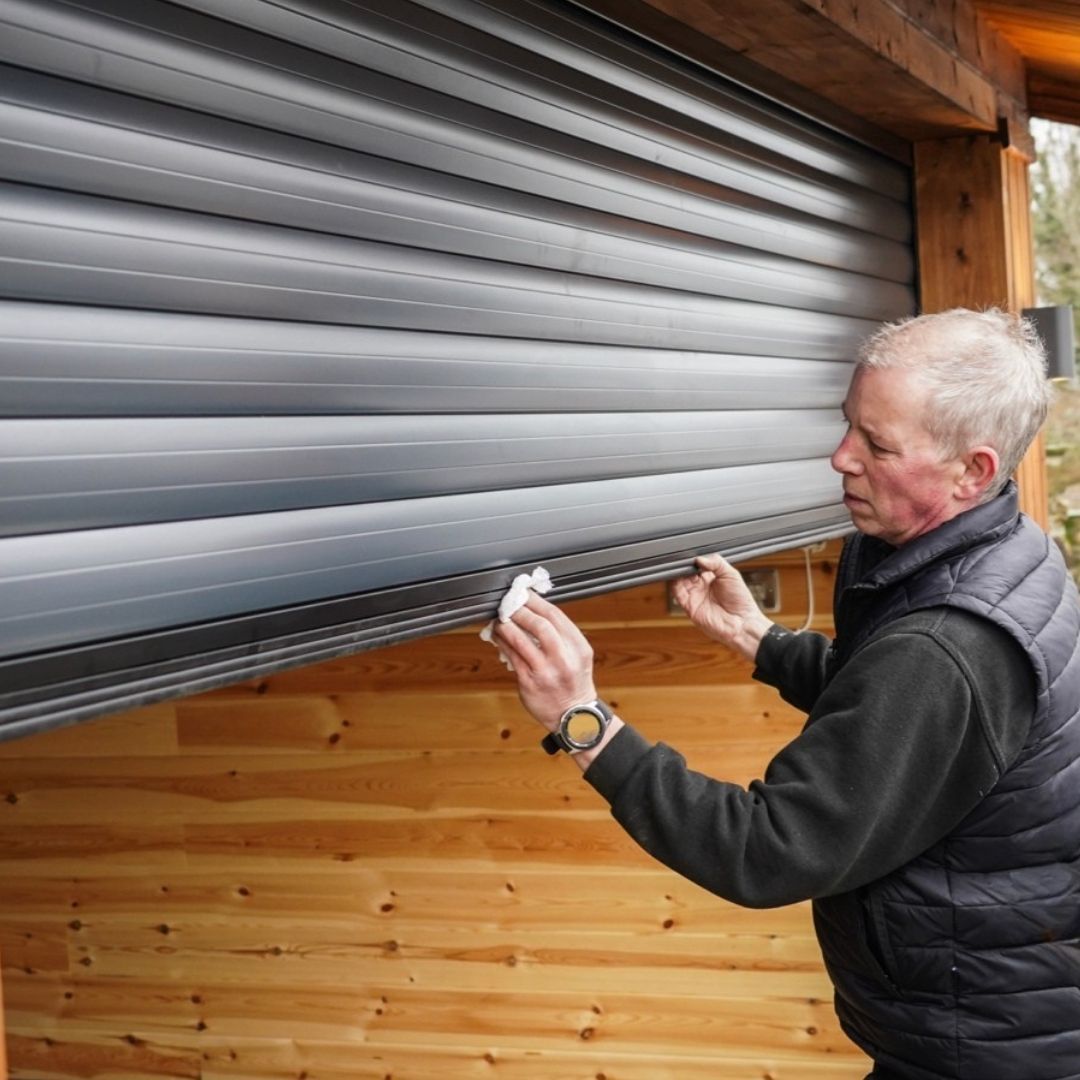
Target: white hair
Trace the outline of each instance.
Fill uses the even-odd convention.
[[[993,446],[1000,457],[998,470],[982,498],[992,498],[1004,487],[1044,422],[1053,391],[1047,379],[1045,351],[1032,322],[996,308],[980,311],[959,308],[939,313],[913,317],[886,325],[863,343],[857,361],[859,369],[905,368],[917,372],[928,389],[924,424],[946,457],[958,457],[979,445]]]

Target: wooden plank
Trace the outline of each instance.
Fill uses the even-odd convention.
[[[1074,77],[1060,76],[1044,71],[1032,71],[1029,79],[1028,90],[1029,107],[1032,115],[1061,123],[1080,124],[1080,89]]]
[[[12,1064],[11,1080],[84,1080],[90,1076],[113,1080],[146,1080],[150,1078],[176,1078],[180,1080],[203,1080],[202,1055],[196,1046],[183,1047],[161,1042],[145,1035],[126,1033],[119,1037],[85,1036],[80,1032],[65,1033],[63,1037],[9,1031],[8,1042]]]
[[[500,662],[496,650],[470,633],[442,635],[437,649],[432,649],[427,639],[415,640],[306,668],[271,675],[262,685],[265,694],[342,694],[360,689],[390,692],[406,688],[441,693],[512,688],[512,677]],[[594,648],[598,668],[603,667],[612,681],[644,683],[727,682],[746,681],[751,665],[737,659],[724,647],[707,639],[685,619],[673,617],[659,626],[643,625],[585,628]],[[257,696],[249,687],[217,695],[225,697]]]
[[[186,826],[185,847],[190,859],[234,860],[238,857],[289,866],[289,873],[307,873],[305,864],[351,862],[359,859],[390,860],[401,858],[434,860],[481,859],[489,865],[507,865],[532,857],[548,865],[551,869],[584,861],[603,867],[632,865],[648,858],[616,827],[604,827],[604,812],[599,809],[591,819],[572,817],[546,821],[541,828],[535,816],[495,815],[483,812],[458,815],[420,815],[398,820],[278,820]]]
[[[111,873],[143,876],[149,868],[176,869],[186,865],[182,833],[179,827],[132,823],[105,825],[86,825],[79,822],[69,822],[60,827],[55,825],[29,826],[18,824],[0,825],[0,874],[4,877],[69,875],[76,878],[94,865],[108,865]]]
[[[1028,162],[1018,153],[1006,149],[1001,158],[1004,198],[1006,257],[1009,273],[1010,286],[1009,305],[1014,311],[1033,306],[1036,300],[1035,289],[1035,264]]]
[[[382,1014],[373,1020],[369,1039],[400,1039],[407,1031],[410,1041],[446,1044],[476,1042],[460,1033],[476,1031],[493,1046],[520,1044],[520,1037],[507,1032],[527,1032],[530,1047],[571,1050],[587,1041],[591,1049],[607,1048],[617,1053],[706,1053],[716,1046],[741,1054],[835,1054],[846,1048],[826,1005],[775,1001],[767,1015],[756,1002],[727,1001],[720,1010],[717,1002],[700,995],[659,999],[646,995],[633,998],[602,992],[577,995],[555,992],[548,995],[519,994],[508,1000],[486,993],[448,996],[419,992],[387,994]]]
[[[575,953],[575,963],[538,962],[518,955],[520,948],[510,939],[491,950],[470,953],[466,944],[451,955],[393,936],[362,940],[347,937],[331,946],[292,942],[287,937],[269,939],[259,947],[233,947],[230,937],[221,935],[213,949],[187,950],[178,936],[173,943],[149,929],[138,942],[118,946],[73,944],[73,970],[88,976],[125,980],[140,979],[195,988],[213,982],[244,988],[273,987],[300,989],[322,988],[348,995],[360,984],[374,983],[381,987],[428,987],[451,993],[470,990],[513,993],[526,989],[549,992],[636,992],[659,998],[683,993],[722,998],[766,999],[819,997],[831,1000],[826,978],[819,967],[804,970],[800,964],[772,969],[717,960],[683,968],[679,963],[613,962],[602,937],[595,940],[591,956],[583,950]],[[18,1006],[18,983],[9,981],[8,994],[11,1008]],[[22,974],[22,969],[7,969],[11,979]],[[26,978],[44,979],[48,973],[34,973]]]
[[[36,911],[33,917],[20,919],[17,926],[8,921],[0,922],[0,957],[5,968],[16,968],[28,972],[67,972],[69,960],[67,941],[66,920],[63,912],[54,913],[52,918],[44,918],[42,912]]]
[[[528,743],[520,734],[521,707],[508,675],[497,689],[476,691],[470,679],[456,692],[417,692],[413,686],[395,691],[359,690],[354,683],[348,690],[320,698],[314,689],[306,693],[274,693],[263,696],[204,695],[178,703],[178,733],[186,758],[233,751],[251,758],[257,755],[304,755],[305,767],[316,768],[319,756],[332,760],[351,752],[416,748],[419,742],[432,751],[473,747],[524,746]],[[444,650],[444,639],[432,639],[432,652],[438,657]]]
[[[69,1028],[112,1033],[115,1038],[155,1031],[154,1041],[167,1042],[203,1032],[214,1038],[274,1038],[286,1026],[292,1037],[375,1043],[408,1039],[416,1044],[515,1046],[571,1050],[585,1042],[618,1052],[705,1053],[717,1047],[740,1054],[759,1053],[794,1056],[843,1053],[848,1047],[824,997],[821,976],[743,973],[738,983],[744,993],[716,993],[731,983],[731,974],[719,973],[710,979],[692,971],[681,990],[674,970],[649,970],[653,983],[647,992],[627,992],[624,987],[636,974],[633,968],[619,970],[591,981],[572,968],[508,968],[504,965],[457,965],[448,980],[436,965],[403,959],[395,963],[398,975],[366,963],[364,975],[344,985],[327,980],[316,982],[294,961],[263,964],[282,969],[261,980],[222,979],[209,962],[199,972],[177,971],[174,986],[192,975],[185,1001],[172,992],[161,996],[157,982],[146,979],[146,972],[129,971],[124,978],[96,976],[90,986],[72,979],[54,1026],[43,1029],[55,1038]],[[15,977],[10,1024],[13,1033],[23,1030],[18,995],[31,977]],[[296,968],[300,980],[290,984],[287,968]],[[319,965],[333,975],[324,959]]]
[[[252,913],[217,916],[205,913],[180,914],[174,911],[151,923],[147,913],[107,919],[84,917],[70,933],[74,957],[91,956],[95,973],[118,952],[139,953],[145,977],[150,977],[161,956],[174,957],[182,950],[192,971],[202,956],[309,957],[331,969],[342,959],[357,964],[355,978],[375,978],[388,961],[395,964],[413,959],[448,961],[464,966],[494,964],[531,967],[530,980],[557,969],[620,968],[664,973],[675,967],[681,972],[736,971],[818,973],[821,954],[812,935],[767,933],[743,934],[694,933],[678,925],[637,934],[593,925],[527,928],[511,923],[488,926],[430,923],[398,917],[390,918],[260,917]],[[64,949],[58,971],[67,972],[67,953]]]
[[[726,902],[658,865],[597,874],[588,866],[557,876],[526,861],[506,872],[489,868],[464,869],[457,866],[378,867],[353,862],[315,879],[236,866],[232,874],[192,872],[126,877],[16,879],[0,883],[0,917],[13,935],[37,920],[52,920],[74,931],[85,924],[142,918],[144,925],[184,923],[196,919],[216,919],[222,923],[253,920],[324,920],[328,925],[379,928],[423,926],[520,930],[532,932],[595,927],[597,909],[608,912],[608,925],[638,936],[666,935],[673,929],[689,935],[725,937],[782,936],[810,939],[813,934],[808,903],[773,909],[742,908]]]
[[[316,1080],[482,1080],[496,1075],[504,1080],[664,1080],[861,1080],[871,1063],[859,1053],[833,1055],[826,1061],[765,1055],[754,1057],[731,1056],[721,1048],[707,1055],[670,1057],[637,1053],[630,1055],[582,1047],[571,1053],[518,1048],[418,1046],[411,1043],[381,1043],[375,1047],[296,1040],[230,1042],[211,1049],[203,1080],[294,1080],[305,1075]]]
[[[399,737],[399,747],[347,749],[303,757],[284,753],[198,755],[180,762],[119,758],[99,758],[93,778],[57,770],[52,762],[0,763],[0,789],[6,788],[16,802],[0,802],[0,829],[24,830],[77,820],[84,829],[95,824],[108,833],[116,816],[167,825],[252,821],[268,818],[399,818],[409,811],[452,812],[477,808],[543,812],[603,809],[604,804],[564,759],[542,756],[538,744],[542,731],[513,699],[506,700],[506,726],[485,731],[471,741],[459,730],[453,747],[425,748],[424,723]],[[693,766],[743,786],[761,775],[773,753],[798,733],[805,718],[765,687],[735,687],[722,695],[709,688],[682,688],[669,693],[651,688],[614,688],[608,699],[648,738],[670,742],[687,755]],[[360,721],[351,730],[365,731]]]
[[[115,740],[127,748],[128,753],[141,756],[174,754],[177,750],[174,703],[164,703],[100,719],[73,725],[0,743],[0,760],[23,760],[32,757],[67,758],[79,760],[112,753],[108,748],[111,740]]]
[[[350,754],[379,751],[507,751],[513,749],[536,750],[540,730],[524,711],[514,690],[506,686],[502,691],[437,695],[422,692],[338,694],[334,699],[338,738],[330,742],[322,715],[307,711],[301,698],[229,700],[213,697],[193,699],[181,707],[180,733],[189,764],[200,755],[221,758],[220,771],[244,772],[264,768],[251,760],[261,755],[293,756],[301,745],[320,752],[305,754],[303,768],[322,769]],[[774,688],[752,682],[674,686],[624,685],[599,669],[596,676],[601,691],[626,720],[641,728],[646,735],[681,746],[685,742],[720,745],[730,740],[760,739],[764,748],[779,746],[801,727],[803,715],[783,702]],[[6,777],[0,765],[0,791],[4,781],[15,792],[25,790],[26,778]],[[238,756],[231,763],[224,755],[231,752]]]
[[[94,1031],[72,1030],[62,1038],[46,1039],[12,1035],[13,1051],[29,1065],[12,1073],[13,1080],[84,1080],[91,1075],[116,1080],[143,1080],[147,1077],[197,1077],[201,1080],[388,1080],[482,1080],[496,1074],[504,1080],[693,1080],[861,1080],[870,1064],[860,1054],[833,1055],[826,1061],[771,1056],[733,1057],[720,1052],[706,1056],[684,1055],[673,1061],[666,1057],[577,1049],[572,1053],[515,1047],[415,1045],[410,1042],[367,1044],[277,1038],[223,1040],[205,1035],[190,1046],[160,1046],[144,1040],[132,1050],[111,1054],[116,1039]]]

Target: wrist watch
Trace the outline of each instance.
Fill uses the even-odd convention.
[[[548,734],[540,742],[547,753],[554,754],[561,750],[572,754],[591,749],[600,743],[614,715],[607,703],[597,699],[572,706],[563,713],[557,730]]]

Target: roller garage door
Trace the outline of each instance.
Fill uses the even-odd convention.
[[[827,458],[841,431],[839,409],[855,344],[878,322],[914,310],[909,170],[884,152],[655,47],[567,2],[408,0],[0,0],[0,734],[2,738],[486,618],[514,574],[543,562],[566,599],[677,574],[705,549],[739,557],[835,535],[848,525]]]

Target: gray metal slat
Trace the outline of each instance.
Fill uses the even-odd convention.
[[[266,132],[250,132],[222,122],[214,135],[214,122],[140,102],[127,109],[116,95],[87,89],[70,106],[78,115],[55,112],[72,86],[8,68],[0,85],[0,177],[24,183],[50,186],[420,248],[440,250],[594,276],[868,318],[886,318],[912,303],[910,286],[661,229],[519,193]],[[157,133],[144,132],[134,109],[151,113]],[[247,136],[232,152],[218,147]],[[45,100],[36,108],[23,104],[36,98]]]
[[[479,7],[455,0],[455,19],[399,0],[390,5],[373,0],[360,9],[319,0],[283,0],[272,5],[253,5],[245,0],[185,0],[187,6],[349,63],[361,53],[366,68],[469,103],[471,123],[481,123],[483,108],[651,163],[651,167],[684,173],[794,209],[905,242],[910,239],[910,219],[897,200],[747,142],[734,143],[719,112],[708,119],[688,118],[677,102],[670,110],[648,96],[648,84],[639,85],[637,93],[586,73],[572,61],[580,50],[555,63],[534,47],[545,34],[537,30],[523,45],[505,42],[500,35],[480,37],[459,18]],[[496,24],[492,11],[476,22],[485,29]]]
[[[562,412],[771,409],[781,403],[797,409],[838,408],[850,377],[850,354],[841,349],[830,359],[558,343],[408,331],[10,301],[0,301],[0,411],[10,416],[72,416],[396,413]]]
[[[826,460],[815,460],[573,484],[227,518],[0,539],[0,655],[35,651],[149,631],[160,626],[163,608],[178,625],[454,575],[738,523],[778,514],[837,505],[839,485]]]
[[[270,318],[285,309],[296,319],[359,325],[392,326],[455,332],[483,330],[492,335],[736,351],[745,349],[785,355],[798,347],[811,356],[827,358],[850,349],[874,327],[870,321],[658,289],[518,266],[509,267],[465,256],[453,256],[228,220],[211,220],[186,213],[0,184],[0,294],[13,298],[150,307]]]
[[[694,177],[658,171],[648,163],[582,144],[557,153],[558,133],[536,130],[525,138],[505,115],[490,114],[492,130],[460,126],[467,102],[438,102],[419,88],[339,63],[346,87],[327,84],[325,68],[337,62],[312,56],[269,38],[263,39],[313,69],[305,76],[228,54],[226,47],[196,46],[177,38],[102,25],[67,5],[8,0],[6,33],[0,34],[0,59],[72,78],[85,78],[92,72],[100,84],[274,129],[293,132],[458,175],[468,176],[584,206],[851,271],[906,281],[913,275],[910,249],[906,244],[802,213],[744,192],[727,190]],[[170,22],[183,22],[180,9],[169,9]],[[117,4],[99,0],[96,9],[113,10]],[[243,41],[251,37],[223,22]],[[149,0],[139,11],[158,11]],[[102,52],[109,54],[108,65],[97,62]],[[197,26],[209,21],[191,12]],[[371,97],[376,82],[383,89]]]
[[[630,413],[401,417],[359,417],[25,420],[0,425],[0,536],[94,528],[474,492],[776,462],[779,448],[783,461],[830,455],[844,430],[838,409],[804,413],[785,410],[730,413]]]
[[[415,3],[495,35],[632,94],[645,104],[651,103],[710,126],[717,112],[724,114],[724,131],[774,154],[905,203],[911,199],[910,169],[805,115],[734,83],[726,72],[705,72],[673,55],[613,34],[578,9],[590,7],[587,0],[575,0],[573,5],[536,0],[410,0]],[[392,14],[399,9],[397,0],[377,0],[379,10]]]

